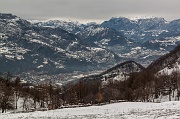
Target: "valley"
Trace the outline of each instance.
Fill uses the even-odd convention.
[[[70,22],[58,20],[53,20],[42,22],[31,22],[11,14],[0,14],[0,98],[1,103],[0,107],[3,114],[0,115],[3,118],[12,115],[17,118],[105,118],[116,118],[120,117],[125,118],[128,116],[132,118],[179,118],[178,111],[180,92],[180,44],[180,24],[179,20],[175,20],[168,22],[163,18],[156,18],[158,17],[132,20],[124,17],[112,18],[100,24],[94,23],[82,24],[78,22]],[[122,106],[129,106],[130,105],[133,107],[122,110]],[[110,104],[108,103],[122,101],[124,102]],[[84,110],[83,114],[79,114],[78,110],[81,111]],[[154,115],[147,113],[148,111],[152,111]],[[21,111],[30,113],[19,113]],[[94,112],[97,108],[99,112]],[[164,106],[168,109],[163,110]],[[174,101],[172,102],[163,102],[165,101]]]

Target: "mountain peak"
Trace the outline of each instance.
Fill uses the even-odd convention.
[[[0,13],[0,19],[14,19],[18,17],[15,15],[13,15],[9,13]]]
[[[130,20],[134,20],[143,19],[149,19],[156,18],[156,17],[148,15],[140,15],[142,16],[129,17]]]

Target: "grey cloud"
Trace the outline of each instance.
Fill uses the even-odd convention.
[[[19,16],[26,19],[42,19],[59,18],[63,18],[87,20],[99,20],[108,19],[114,16],[132,16],[146,14],[156,16],[164,17],[168,19],[174,19],[179,18],[178,11],[180,11],[180,0],[1,0],[0,3],[1,12],[11,13]]]

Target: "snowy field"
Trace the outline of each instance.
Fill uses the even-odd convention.
[[[153,103],[133,102],[129,102],[115,103],[107,105],[99,106],[82,107],[76,108],[71,108],[61,109],[46,111],[43,112],[39,111],[27,113],[19,113],[11,114],[13,113],[0,114],[0,119],[180,119],[180,101],[171,101],[173,102]]]

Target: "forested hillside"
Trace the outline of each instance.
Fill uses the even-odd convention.
[[[133,61],[128,61],[120,64],[105,71],[101,73],[96,75],[92,75],[80,78],[77,80],[69,82],[63,85],[57,83],[49,82],[36,84],[32,84],[24,81],[18,77],[16,77],[9,73],[1,75],[1,81],[0,94],[1,96],[0,101],[2,113],[9,109],[17,110],[21,106],[21,110],[28,111],[48,109],[55,109],[64,107],[75,106],[89,106],[95,104],[99,104],[109,103],[120,100],[127,101],[157,102],[165,101],[170,100],[179,100],[180,88],[180,84],[179,55],[179,45],[174,50],[158,59],[151,64],[146,68],[143,67],[139,64]],[[21,101],[21,103],[17,102]]]

